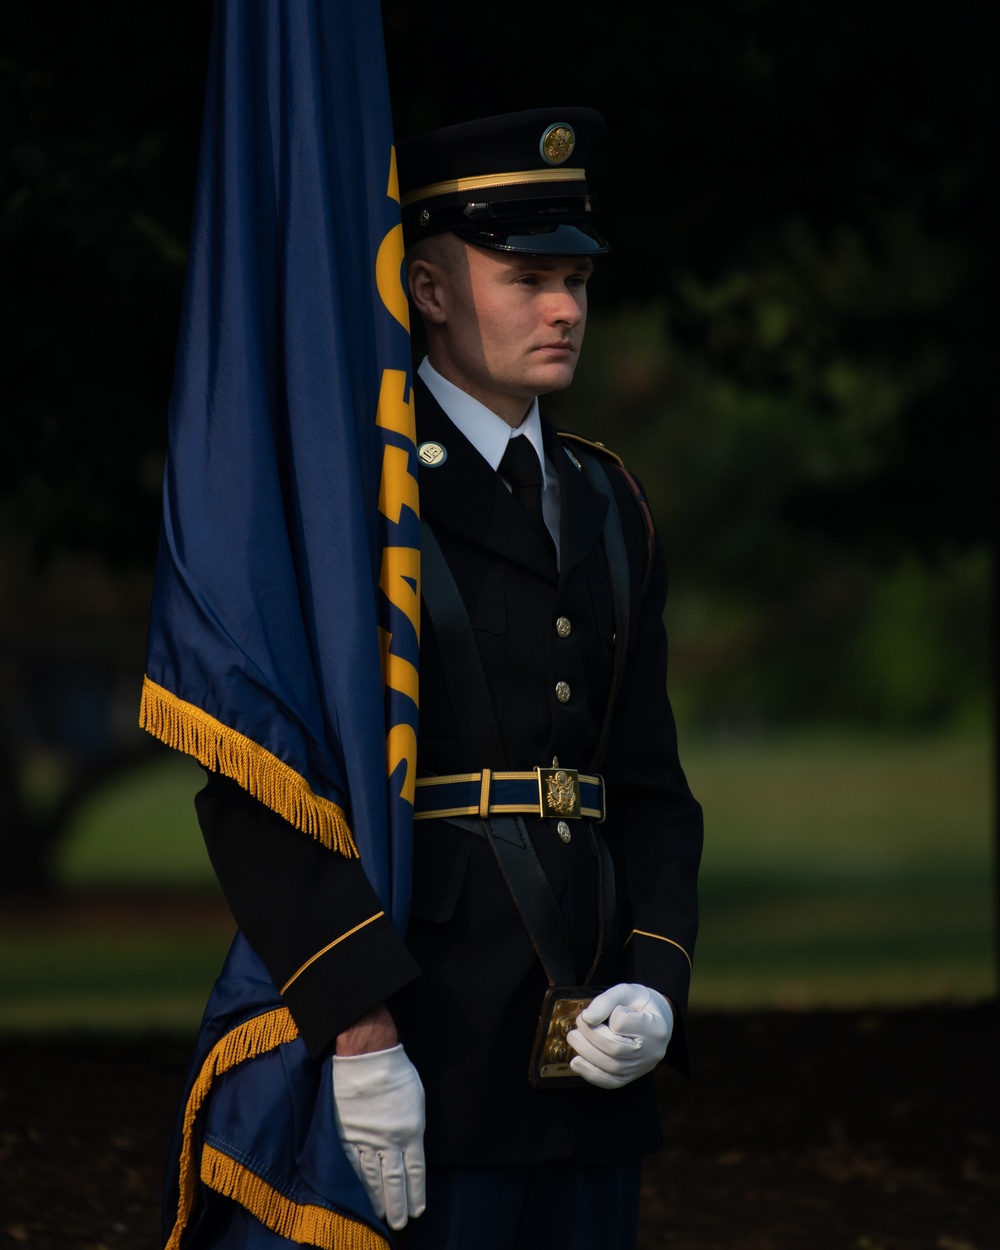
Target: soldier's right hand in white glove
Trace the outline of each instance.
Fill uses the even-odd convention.
[[[333,1057],[333,1092],[337,1127],[345,1152],[366,1190],[377,1215],[395,1229],[401,1229],[411,1217],[419,1216],[425,1209],[424,1112],[424,1092],[419,1076],[400,1044],[390,1049],[355,1055]]]

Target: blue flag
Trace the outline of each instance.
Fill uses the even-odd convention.
[[[409,907],[410,842],[415,771],[419,608],[419,530],[406,300],[401,277],[403,246],[378,0],[217,0],[188,274],[171,407],[164,510],[140,721],[151,733],[232,779],[332,852],[359,856],[368,878],[401,932]],[[283,1046],[308,1063],[293,1023],[249,949],[239,943],[210,1005],[184,1120],[181,1198],[170,1244],[180,1245],[199,1180],[247,1205],[279,1238],[309,1231],[315,1245],[334,1245],[339,1215],[375,1224],[362,1189],[341,1155],[325,1193],[293,1166],[328,1143],[330,1125],[258,1162],[270,1180],[254,1189],[253,1144],[243,1149],[244,1176],[210,1153],[205,1136],[224,1111],[218,1080],[231,1093],[241,1069],[255,1115],[277,1115],[260,1086],[267,1056]],[[275,1078],[287,1098],[287,1072]]]
[[[378,0],[225,0],[217,5],[188,279],[172,399],[162,538],[150,629],[142,722],[155,735],[234,779],[297,827],[344,853],[359,852],[367,874],[400,928],[405,922],[409,873],[408,828],[414,777],[419,544],[406,302],[401,280],[402,241]]]

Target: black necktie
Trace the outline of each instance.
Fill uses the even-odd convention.
[[[537,453],[527,436],[510,437],[498,469],[499,473],[511,486],[513,495],[521,504],[543,538],[551,553],[555,558],[555,546],[544,520],[542,505],[542,469]]]

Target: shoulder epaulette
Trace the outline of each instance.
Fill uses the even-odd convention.
[[[568,453],[577,464],[578,468],[583,469],[570,447],[566,446],[567,442],[573,443],[583,449],[613,462],[627,483],[641,513],[646,533],[647,547],[645,571],[642,588],[644,592],[652,569],[652,560],[655,542],[655,529],[650,509],[644,492],[637,481],[628,470],[619,456],[600,442],[586,439],[576,434],[565,431],[557,431],[558,435]]]
[[[585,449],[612,460],[624,471],[624,464],[620,457],[600,442],[595,440],[589,440],[577,434],[566,431],[557,431],[558,436],[563,443],[567,441],[577,444]],[[567,449],[572,455],[572,448]]]

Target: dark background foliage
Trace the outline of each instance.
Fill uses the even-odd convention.
[[[982,542],[987,533],[986,376],[991,331],[989,266],[997,205],[990,169],[995,136],[995,96],[985,4],[827,3],[715,0],[693,6],[644,2],[623,9],[591,0],[557,15],[534,6],[414,5],[387,0],[383,10],[397,133],[544,102],[589,101],[606,113],[610,135],[592,170],[615,251],[599,289],[603,307],[662,302],[683,355],[777,400],[806,391],[820,426],[844,416],[824,367],[836,356],[880,361],[906,393],[893,419],[872,435],[865,464],[817,486],[788,476],[781,484],[781,518],[853,546],[890,549],[916,542],[924,553]],[[8,520],[44,554],[62,545],[98,548],[106,558],[147,563],[196,155],[210,7],[204,1],[143,7],[111,0],[95,9],[70,3],[9,7],[4,19],[2,192],[4,404],[16,438],[1,466]]]
[[[993,352],[996,82],[985,2],[915,5],[898,0],[710,0],[684,5],[645,0],[627,7],[585,0],[567,9],[385,1],[383,8],[396,134],[539,103],[589,103],[604,111],[610,131],[590,170],[614,252],[597,276],[590,338],[579,384],[552,406],[558,418],[610,443],[640,470],[661,522],[675,584],[673,625],[680,709],[694,725],[793,724],[817,716],[900,727],[964,722],[984,716],[989,563],[996,459],[987,376]],[[101,4],[7,5],[0,30],[0,322],[5,453],[0,462],[0,597],[4,602],[2,763],[9,790],[23,791],[24,762],[35,748],[57,749],[82,785],[98,764],[139,750],[118,725],[114,690],[134,692],[157,525],[167,403],[195,171],[211,5],[199,0],[152,6],[108,0]]]

